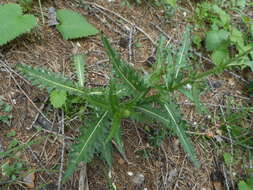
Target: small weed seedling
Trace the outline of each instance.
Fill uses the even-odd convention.
[[[200,165],[190,139],[186,135],[185,130],[187,126],[185,121],[182,120],[179,108],[174,97],[174,90],[184,94],[190,99],[195,102],[197,106],[201,106],[198,99],[197,81],[202,78],[215,73],[223,71],[230,62],[224,63],[205,73],[196,73],[188,62],[188,51],[190,47],[190,32],[187,28],[183,38],[182,44],[177,53],[172,54],[170,48],[165,46],[165,38],[161,37],[157,49],[156,62],[153,66],[153,72],[143,76],[127,63],[123,62],[104,36],[102,36],[102,41],[106,50],[113,68],[109,83],[106,87],[94,88],[85,88],[84,71],[84,60],[81,54],[74,57],[74,64],[78,81],[74,82],[68,78],[57,73],[40,68],[34,68],[20,63],[17,67],[33,84],[47,89],[50,95],[50,100],[55,107],[64,107],[69,98],[79,97],[89,112],[86,116],[83,122],[83,126],[80,126],[81,135],[73,146],[70,155],[68,167],[65,173],[65,180],[72,175],[78,164],[82,161],[87,162],[91,161],[95,153],[100,153],[101,157],[107,162],[109,166],[112,166],[112,140],[116,143],[119,150],[123,153],[124,149],[122,138],[121,119],[127,118],[139,121],[139,122],[154,121],[161,123],[165,130],[171,130],[178,136],[183,148],[196,167]],[[251,51],[253,47],[230,61],[235,61]],[[186,84],[191,84],[191,88],[185,89]]]
[[[244,22],[247,29],[244,33],[240,30],[232,23],[232,19],[228,13],[217,5],[217,4],[209,2],[204,2],[199,4],[195,12],[195,16],[197,24],[197,27],[201,29],[205,28],[209,29],[205,33],[205,47],[207,51],[211,52],[211,57],[212,61],[216,64],[220,64],[227,61],[232,57],[243,52],[252,46],[249,39],[252,39],[253,36],[251,32],[253,26],[252,19],[245,16],[241,18],[245,21]],[[252,60],[246,55],[239,60],[233,65],[238,65],[244,68],[250,66],[253,72],[253,64]],[[196,35],[193,42],[200,48],[201,37]],[[251,52],[251,57],[253,55]]]
[[[10,123],[12,116],[10,112],[12,111],[12,106],[4,102],[0,96],[0,113],[3,112],[2,116],[1,114],[0,117],[0,123],[2,122],[8,125],[10,125]]]

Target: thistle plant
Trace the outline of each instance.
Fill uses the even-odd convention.
[[[124,62],[116,51],[112,47],[106,37],[102,36],[102,42],[112,65],[112,70],[109,83],[106,87],[94,88],[89,88],[85,87],[84,68],[85,62],[81,54],[74,57],[74,62],[77,78],[77,82],[72,81],[66,77],[48,70],[40,68],[33,68],[23,64],[17,65],[18,68],[33,84],[48,90],[52,104],[56,107],[60,107],[66,104],[67,99],[80,96],[80,100],[84,100],[83,104],[88,107],[89,113],[85,118],[81,127],[80,125],[80,135],[72,147],[69,157],[69,162],[65,174],[65,180],[72,175],[77,166],[81,161],[88,162],[92,160],[95,153],[97,153],[112,167],[112,141],[116,143],[119,150],[124,152],[124,147],[122,137],[121,120],[127,118],[141,122],[145,122],[145,118],[151,118],[152,121],[160,123],[164,130],[169,130],[176,134],[184,150],[192,162],[196,167],[200,166],[190,138],[186,135],[186,122],[182,119],[180,111],[175,99],[175,91],[185,94],[190,99],[199,107],[201,107],[198,97],[197,81],[206,76],[222,70],[224,67],[210,71],[206,74],[199,74],[194,72],[188,60],[188,51],[190,47],[190,32],[188,28],[184,34],[182,44],[177,53],[172,53],[171,49],[165,46],[165,38],[161,37],[157,47],[156,63],[153,66],[153,71],[149,74],[143,76],[130,65]],[[184,88],[186,84],[191,84],[192,88],[188,89]],[[60,98],[61,102],[55,102]]]

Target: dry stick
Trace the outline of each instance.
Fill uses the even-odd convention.
[[[8,65],[3,63],[1,60],[0,63],[2,63],[2,64],[10,74],[11,77],[20,90],[26,97],[31,103],[34,107],[48,122],[52,123],[40,110],[30,98],[24,91],[16,80],[14,76],[13,77],[13,73],[18,76],[25,81],[27,81],[21,77],[20,76],[19,74],[14,71],[15,70],[10,69]],[[61,137],[65,139],[73,140],[73,138],[66,136],[64,136],[53,131],[48,130],[43,128],[38,127],[34,127],[37,129],[41,129],[45,132],[51,133],[57,136]],[[29,82],[26,83],[30,84]]]
[[[7,70],[9,70],[11,78],[13,79],[15,83],[23,94],[24,94],[29,101],[40,114],[46,119],[50,122],[52,122],[48,119],[47,118],[40,110],[30,98],[25,91],[24,91],[16,80],[12,73],[9,69],[10,68],[6,67]]]
[[[135,28],[135,26],[132,26],[129,33],[129,42],[128,46],[129,54],[129,63],[132,64],[134,63],[132,63],[133,59],[132,60],[133,52],[132,48],[133,40],[133,35]]]
[[[120,35],[124,35],[124,34],[117,30],[108,22],[104,19],[100,18],[100,16],[98,14],[94,13],[94,15],[100,22],[104,24],[104,26],[106,26],[109,30],[114,32]]]
[[[45,23],[44,14],[42,9],[41,0],[38,0],[40,11],[42,19],[42,23],[44,26]]]
[[[0,60],[0,63],[4,66],[2,67],[6,67],[5,68],[8,72],[12,72],[13,73],[20,78],[25,82],[30,85],[32,84],[22,76],[19,74],[9,66],[6,62],[7,61],[4,61]]]
[[[150,40],[153,45],[155,45],[155,42],[154,41],[144,30],[137,26],[136,25],[125,18],[118,14],[114,12],[99,5],[95,3],[89,2],[83,0],[79,0],[80,3],[82,4],[86,4],[91,6],[96,7],[103,10],[108,12],[114,15],[127,23],[132,26],[134,26],[135,25],[135,28],[142,33]]]
[[[65,141],[63,138],[62,143],[61,158],[61,162],[60,169],[59,173],[58,186],[57,190],[61,190],[61,186],[63,173],[64,159],[65,145]],[[61,126],[61,131],[63,136],[65,135],[64,128],[64,112],[65,111],[61,110],[62,119]]]
[[[93,8],[98,11],[102,14],[109,20],[121,29],[123,32],[128,33],[128,30],[127,30],[120,25],[122,24],[119,24],[119,23],[115,21],[116,20],[112,18],[102,10],[98,8]],[[125,34],[120,32],[119,31],[120,35],[124,35]]]
[[[175,184],[173,190],[175,190],[177,188],[178,184],[178,177],[179,179],[181,175],[183,170],[184,165],[186,160],[186,156],[185,155],[183,162],[179,173]]]
[[[39,166],[43,168],[48,175],[50,175],[49,171],[48,173],[47,170],[44,165],[44,163],[42,163],[42,162],[36,153],[32,150],[31,146],[28,146],[29,152],[30,152],[32,156],[36,161],[39,165]]]
[[[228,133],[230,141],[231,154],[233,158],[234,157],[234,153],[232,152],[234,152],[233,149],[234,151],[233,146],[233,142],[230,129],[227,127],[226,128],[226,129]],[[224,120],[226,124],[226,121],[227,123],[225,116],[224,110],[220,105],[219,107],[221,112]],[[229,167],[230,175],[232,172],[232,166],[230,163]],[[211,82],[208,80],[209,81],[209,85],[210,85],[212,90],[214,91],[214,88]],[[219,100],[216,93],[214,95],[217,102]],[[231,181],[232,182],[232,186],[234,187],[234,183]]]

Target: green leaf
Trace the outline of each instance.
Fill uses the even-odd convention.
[[[27,14],[23,15],[22,14],[22,8],[17,4],[7,4],[3,5],[0,5],[0,46],[5,44],[10,41],[22,34],[28,32],[33,28],[37,26],[36,18],[32,15]]]
[[[113,143],[109,142],[104,144],[103,145],[101,149],[101,156],[103,160],[105,160],[109,167],[112,168],[113,159],[112,154],[113,146],[112,148],[112,144]]]
[[[32,83],[32,84],[37,86],[41,88],[47,88],[48,92],[50,92],[55,89],[60,90],[61,90],[72,93],[81,94],[85,94],[85,92],[75,87],[72,81],[68,78],[59,74],[60,73],[55,73],[51,71],[40,68],[33,68],[27,65],[23,64],[18,64],[17,67]]]
[[[183,38],[182,45],[180,49],[177,54],[176,59],[176,71],[175,78],[177,78],[179,73],[180,69],[185,66],[186,62],[187,54],[189,50],[191,41],[190,40],[190,31],[189,27],[187,27],[184,33]]]
[[[163,0],[164,2],[170,5],[175,8],[177,4],[177,0]]]
[[[240,181],[238,185],[239,190],[252,190],[253,189],[253,185],[251,183],[251,185],[246,183],[245,181]]]
[[[6,136],[8,137],[12,137],[16,136],[16,131],[15,130],[11,130],[9,133],[8,132]]]
[[[184,129],[184,128],[178,125],[178,122],[174,114],[170,108],[170,105],[168,104],[164,104],[165,107],[172,122],[174,130],[176,133],[183,147],[183,148],[188,155],[189,157],[196,167],[199,167],[200,165],[197,159],[196,154],[191,142],[188,138]]]
[[[181,144],[182,144],[183,148],[188,155],[191,160],[196,167],[199,167],[200,165],[197,159],[197,157],[194,149],[190,140],[187,136],[183,127],[179,126],[177,119],[176,120],[175,116],[170,107],[170,105],[166,104],[164,104],[164,106],[167,112],[167,116],[169,117],[165,117],[163,113],[159,112],[156,110],[154,110],[150,107],[139,106],[135,106],[136,109],[142,112],[147,114],[157,120],[161,122],[165,125],[166,128],[171,129],[176,133],[178,137]]]
[[[197,86],[197,84],[193,84],[192,86],[191,84],[189,89],[185,88],[177,89],[188,98],[194,103],[196,107],[198,112],[202,114],[208,112],[207,110],[201,102],[199,98],[200,94],[200,92]]]
[[[116,52],[111,46],[109,42],[105,36],[102,36],[102,40],[105,48],[109,57],[110,61],[113,65],[113,67],[115,71],[118,75],[125,83],[127,85],[131,88],[130,89],[136,92],[137,91],[142,92],[140,91],[144,91],[148,88],[145,85],[143,80],[139,74],[135,71],[133,67],[130,66],[130,65],[123,62],[121,60],[119,56]]]
[[[218,14],[221,21],[222,26],[223,26],[230,23],[230,18],[229,14],[228,14],[222,9],[215,4],[214,4],[212,8],[215,14]]]
[[[53,90],[50,94],[50,101],[52,105],[56,108],[59,108],[63,106],[61,105],[64,105],[66,101],[67,97],[66,91],[62,90],[58,91],[60,90]]]
[[[112,124],[109,135],[108,136],[105,143],[107,143],[115,137],[118,132],[120,128],[120,122],[121,120],[120,115],[116,113],[117,114],[114,114],[112,122]]]
[[[84,75],[84,63],[85,65],[84,55],[80,54],[76,55],[74,57],[74,64],[76,72],[76,74],[78,78],[78,86],[80,87],[84,87],[85,78]]]
[[[206,40],[206,47],[208,51],[212,51],[219,47],[222,43],[228,39],[229,33],[227,31],[223,30],[219,30],[217,31],[212,30],[208,32],[207,31]]]
[[[66,171],[63,180],[65,180],[69,178],[73,173],[78,164],[82,161],[88,163],[86,162],[90,162],[95,152],[97,144],[101,141],[100,138],[103,137],[103,126],[102,124],[104,120],[108,113],[109,112],[105,112],[99,119],[94,126],[91,126],[87,129],[83,127],[81,128],[82,132],[82,134],[78,140],[78,141],[72,148],[72,150],[69,156],[70,158],[67,170]],[[92,123],[88,123],[85,125],[89,125]]]
[[[63,38],[67,40],[70,39],[74,39],[84,37],[97,34],[99,32],[95,27],[88,23],[86,19],[80,14],[71,10],[62,9],[57,11],[57,18],[60,22],[62,24],[57,25],[56,27],[60,32],[62,34]]]
[[[224,47],[220,46],[222,47],[218,48],[212,52],[211,57],[212,61],[217,65],[221,64],[229,60],[229,52],[225,44]]]
[[[152,73],[151,74],[147,74],[144,78],[145,84],[150,87],[156,87],[161,81],[161,77],[164,70],[163,64],[165,63],[166,55],[165,57],[165,52],[166,48],[164,47],[165,45],[165,37],[163,36],[161,36],[158,44],[156,56],[156,60],[154,64],[152,65],[153,69]]]
[[[251,36],[253,37],[253,24],[251,24],[250,28],[251,32]]]
[[[228,166],[232,164],[233,164],[234,160],[232,155],[228,153],[224,153],[223,156],[224,160],[226,165]]]

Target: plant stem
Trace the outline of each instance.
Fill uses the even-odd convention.
[[[206,77],[212,74],[216,74],[222,72],[227,66],[233,62],[237,61],[238,60],[242,57],[246,55],[252,51],[253,51],[253,47],[251,47],[251,48],[247,50],[241,54],[233,58],[221,65],[217,66],[212,69],[211,69],[206,72],[199,74],[192,78],[189,78],[176,85],[169,90],[172,91],[173,91],[178,89],[185,85],[194,83],[195,81]]]

